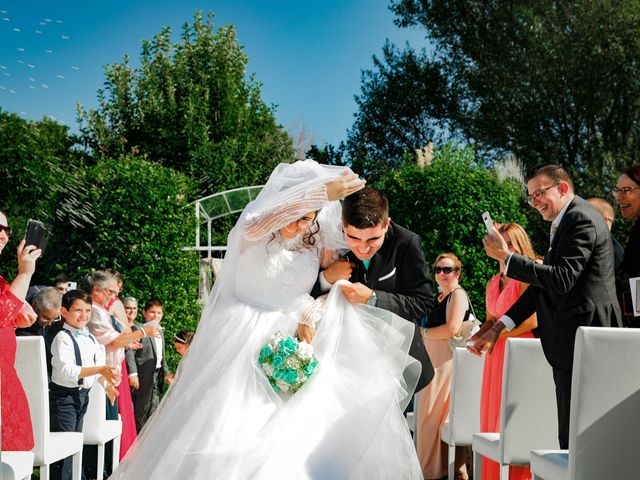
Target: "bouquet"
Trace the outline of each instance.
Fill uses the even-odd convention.
[[[313,347],[308,343],[299,341],[291,336],[284,337],[278,332],[272,336],[269,342],[262,347],[258,356],[258,362],[264,371],[273,389],[293,394],[301,388],[311,375],[319,363],[313,354]]]

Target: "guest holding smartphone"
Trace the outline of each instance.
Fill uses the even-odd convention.
[[[480,432],[500,432],[500,420],[503,366],[507,337],[533,338],[532,330],[537,327],[537,318],[535,312],[530,318],[526,320],[519,326],[510,331],[503,330],[491,353],[485,358],[482,382],[480,412]],[[496,320],[502,316],[515,302],[526,289],[528,285],[517,280],[508,278],[504,274],[504,261],[499,261],[499,272],[490,279],[486,288],[486,320],[481,331],[491,328]],[[499,226],[498,230],[506,242],[510,252],[517,253],[533,260],[540,259],[534,252],[531,242],[525,230],[519,225],[515,223],[507,223]],[[483,457],[482,474],[482,480],[500,480],[499,464]],[[523,480],[532,478],[528,467],[517,467],[511,466],[509,480]],[[471,338],[474,342],[479,336],[480,332]]]
[[[10,285],[0,275],[0,369],[1,435],[0,447],[4,451],[29,451],[34,447],[34,441],[28,401],[15,369],[16,347],[15,327],[28,327],[36,321],[36,314],[24,300],[35,268],[36,261],[43,251],[32,245],[26,245],[23,239],[18,247],[18,273]],[[9,240],[11,232],[6,214],[0,210],[0,254]]]

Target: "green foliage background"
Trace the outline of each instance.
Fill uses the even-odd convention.
[[[428,263],[432,265],[439,254],[449,252],[456,254],[463,264],[462,284],[471,297],[477,315],[484,319],[484,293],[487,280],[498,271],[498,262],[487,257],[482,242],[486,232],[481,216],[482,212],[489,211],[494,221],[503,222],[516,222],[527,228],[527,221],[522,209],[522,186],[510,180],[501,182],[493,172],[478,165],[473,148],[447,144],[435,151],[432,165],[424,168],[408,163],[383,175],[376,184],[390,198],[390,215],[395,222],[419,234]]]

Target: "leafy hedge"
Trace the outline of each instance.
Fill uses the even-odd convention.
[[[141,304],[154,296],[165,302],[165,315],[163,323],[168,344],[176,331],[183,329],[194,330],[199,319],[198,292],[198,254],[182,248],[194,244],[195,227],[194,206],[189,203],[195,196],[195,181],[178,172],[148,161],[124,156],[117,160],[101,159],[94,165],[77,171],[73,177],[74,190],[60,196],[53,224],[49,250],[39,263],[38,277],[51,280],[57,273],[64,272],[79,281],[84,274],[94,269],[117,269],[124,277],[123,296],[135,296]],[[168,357],[175,366],[177,358],[171,346],[167,350]]]
[[[439,253],[452,252],[459,257],[463,265],[463,274],[461,282],[470,295],[477,314],[484,320],[485,288],[486,282],[498,269],[497,262],[487,257],[482,242],[486,232],[481,216],[482,212],[489,211],[496,222],[517,222],[526,228],[527,220],[523,212],[522,186],[509,180],[502,183],[494,173],[477,164],[474,151],[470,146],[464,148],[448,144],[436,150],[432,165],[422,168],[413,164],[406,164],[397,169],[386,171],[375,185],[386,193],[390,201],[390,215],[395,222],[419,234],[422,239],[422,245],[428,262],[432,265]]]

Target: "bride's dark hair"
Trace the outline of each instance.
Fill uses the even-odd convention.
[[[315,245],[316,240],[314,237],[320,230],[320,226],[317,220],[319,212],[319,210],[315,212],[315,217],[307,232],[303,236],[303,243],[306,245],[311,246]]]

